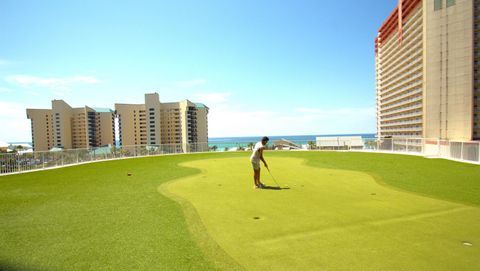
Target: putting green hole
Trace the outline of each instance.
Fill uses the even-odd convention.
[[[464,241],[462,242],[464,246],[472,247],[474,245],[472,243],[467,241]]]
[[[252,218],[255,220],[259,220],[261,218],[257,216],[256,216]]]

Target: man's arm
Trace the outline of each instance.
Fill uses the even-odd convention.
[[[268,166],[263,156],[263,150],[266,148],[262,147],[263,148],[259,149],[260,159],[264,164],[267,169],[268,167]]]

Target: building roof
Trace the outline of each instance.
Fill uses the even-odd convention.
[[[276,146],[291,147],[295,148],[299,148],[301,147],[297,144],[291,141],[281,138],[283,139],[273,141],[273,145]]]
[[[195,103],[196,108],[207,108],[207,106],[202,103]]]
[[[98,113],[113,113],[114,111],[112,109],[108,108],[92,108]]]

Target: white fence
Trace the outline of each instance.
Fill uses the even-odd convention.
[[[218,150],[218,147],[211,146],[207,143],[199,143],[195,144],[175,144],[159,145],[137,146],[124,146],[120,148],[110,147],[104,147],[100,148],[67,150],[56,152],[38,152],[18,154],[19,153],[0,153],[0,175],[5,174],[31,171],[96,161],[134,157],[154,156],[172,154],[203,152],[214,151]],[[428,157],[435,157],[480,164],[480,142],[464,142],[433,139],[418,139],[412,138],[408,139],[392,138],[386,139],[363,139],[363,147],[358,147],[358,140],[354,142],[342,141],[341,145],[338,144],[317,146],[313,146],[313,150],[362,151],[400,153],[422,155]],[[240,147],[234,149],[248,149],[249,143],[244,142],[240,143],[228,143]]]
[[[137,146],[124,146],[120,148],[110,147],[104,147],[88,149],[77,149],[52,152],[53,151],[25,153],[0,153],[0,175],[4,174],[22,172],[63,166],[97,161],[135,157],[154,156],[172,154],[201,152],[205,152],[209,151],[208,143],[200,143],[196,144],[171,144],[159,145]]]

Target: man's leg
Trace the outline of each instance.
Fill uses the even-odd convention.
[[[263,188],[264,185],[263,184],[260,180],[260,175],[261,177],[260,170],[261,172],[260,168],[258,171],[257,184]]]
[[[259,185],[260,171],[260,170],[255,169],[254,172],[254,182],[255,186],[258,186]]]

